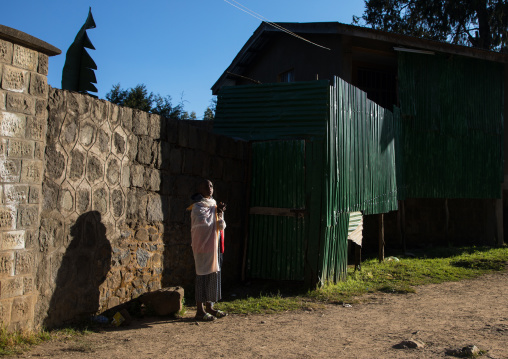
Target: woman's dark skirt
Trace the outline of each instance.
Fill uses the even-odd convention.
[[[218,302],[221,298],[221,271],[216,272],[205,275],[196,275],[195,294],[196,302]]]

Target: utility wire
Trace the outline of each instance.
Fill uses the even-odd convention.
[[[331,49],[313,42],[300,36],[281,26],[276,23],[270,21],[263,16],[253,11],[241,4],[234,0],[230,0],[239,5],[236,5],[231,2],[227,0],[224,0],[225,2],[238,9],[276,28],[292,36],[316,46],[327,50],[331,50]]]

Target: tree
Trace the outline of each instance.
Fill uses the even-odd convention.
[[[209,107],[208,106],[204,113],[203,120],[210,121],[210,120],[214,120],[214,114],[213,110]]]
[[[185,117],[190,117],[188,113],[183,110],[183,101],[179,104],[175,106],[172,105],[172,100],[170,96],[163,97],[158,94],[149,93],[145,84],[137,84],[134,88],[126,89],[122,89],[119,83],[112,86],[112,88],[106,95],[107,100],[115,104],[141,110],[147,112],[160,115],[167,118],[174,119],[185,119]]]
[[[94,70],[97,70],[97,66],[85,48],[95,49],[88,36],[86,30],[91,29],[96,27],[91,11],[90,6],[87,19],[77,34],[74,41],[69,48],[66,54],[66,59],[62,73],[62,89],[79,92],[91,95],[87,92],[96,92],[98,91],[95,85],[97,82]]]
[[[435,40],[442,41],[496,51],[507,51],[508,45],[508,2],[504,0],[365,0],[365,11],[361,18],[365,23],[372,28]],[[353,24],[360,24],[360,17],[353,16]]]
[[[216,109],[217,103],[217,97],[213,97],[210,101],[210,106],[207,107],[205,111],[203,116],[203,120],[209,120],[207,121],[214,120],[215,116]]]

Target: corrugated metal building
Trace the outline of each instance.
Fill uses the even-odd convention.
[[[329,155],[338,144],[329,134],[351,131],[344,139],[347,143],[365,146],[353,150],[346,158],[339,156],[343,170],[336,189],[325,182],[326,198],[333,198],[338,193],[340,206],[335,208],[331,199],[324,211],[353,211],[361,208],[362,199],[355,197],[356,203],[351,202],[349,196],[360,188],[371,189],[372,183],[360,182],[362,167],[355,170],[351,181],[344,180],[351,165],[370,159],[371,153],[364,150],[368,144],[363,137],[373,124],[363,123],[357,128],[333,128],[337,122],[329,121],[340,108],[333,91],[340,92],[340,86],[331,85],[336,75],[365,91],[370,100],[393,111],[393,120],[383,122],[381,149],[389,143],[394,149],[397,195],[408,215],[395,216],[396,227],[386,229],[393,236],[404,236],[414,243],[429,241],[434,237],[441,242],[453,237],[495,238],[488,243],[503,243],[503,210],[506,206],[507,190],[503,184],[508,168],[504,161],[506,127],[503,118],[508,118],[508,110],[504,105],[508,95],[508,55],[420,39],[337,23],[285,23],[279,24],[295,33],[330,49],[324,50],[290,36],[262,23],[213,87],[214,94],[240,92],[260,88],[255,110],[260,114],[267,109],[267,95],[287,103],[286,110],[277,118],[269,114],[259,124],[257,114],[249,120],[249,132],[238,136],[254,140],[283,139],[305,139],[305,158],[316,153],[314,146],[324,134],[322,155]],[[309,81],[317,78],[329,80],[323,89],[309,83],[300,84],[309,91],[308,99],[298,98],[290,107],[291,97],[281,94],[292,85],[279,84],[272,89],[272,85],[259,85],[243,90],[233,90],[224,86],[291,81]],[[339,164],[328,158],[325,162],[331,183],[337,180],[332,175]],[[334,278],[332,265],[323,264],[320,280]],[[370,198],[367,192],[363,201],[389,203],[386,193]],[[330,97],[327,106],[316,100],[327,86]],[[322,116],[323,111],[330,119],[309,126],[308,118]],[[329,261],[320,257],[327,247],[325,240],[318,252],[318,261]],[[365,100],[352,87],[348,87],[360,103]],[[376,163],[370,162],[364,171],[372,171]],[[367,220],[364,233],[368,233],[370,224]],[[328,238],[336,233],[330,226]],[[224,115],[219,102],[218,116]],[[385,171],[386,167],[380,166],[375,171]],[[332,248],[334,254],[345,250]],[[235,119],[229,119],[228,125],[234,125]],[[308,222],[302,230],[309,231]],[[358,115],[354,110],[351,119]],[[379,210],[369,213],[383,213]]]
[[[337,281],[345,277],[347,262],[347,241],[350,212],[361,211],[367,214],[383,213],[397,209],[397,190],[395,156],[395,137],[396,125],[392,113],[367,99],[366,93],[337,78],[333,85],[326,81],[319,81],[232,87],[223,88],[219,96],[214,131],[221,134],[252,141],[252,162],[249,231],[248,238],[247,273],[249,277],[285,280],[305,280],[311,284]]]

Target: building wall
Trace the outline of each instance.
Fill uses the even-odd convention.
[[[282,33],[272,40],[260,51],[263,51],[263,56],[258,56],[256,60],[251,64],[244,76],[265,83],[279,82],[278,76],[283,72],[294,69],[295,81],[310,81],[318,79],[327,79],[331,81],[335,75],[342,76],[342,49],[340,37],[325,35],[312,35],[306,36],[306,38],[320,45],[330,48],[331,50],[322,49],[291,36]],[[253,84],[246,80],[237,79],[237,85],[242,84]]]
[[[43,174],[43,162],[46,133],[46,120],[48,56],[12,42],[0,39],[0,320],[11,329],[30,328],[33,324],[35,302],[37,297],[34,284],[35,256],[35,244],[37,240],[41,199],[41,189]]]

